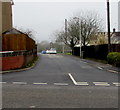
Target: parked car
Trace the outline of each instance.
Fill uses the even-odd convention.
[[[47,54],[57,54],[57,52],[55,48],[51,48],[51,49],[46,51]]]
[[[46,54],[46,51],[42,51],[42,54]]]

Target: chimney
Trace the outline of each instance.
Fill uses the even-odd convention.
[[[113,32],[114,34],[116,30],[114,29],[116,28],[113,28]]]

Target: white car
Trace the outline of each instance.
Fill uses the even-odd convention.
[[[51,48],[51,49],[46,51],[47,54],[56,54],[57,52],[55,48]]]

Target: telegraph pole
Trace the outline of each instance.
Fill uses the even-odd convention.
[[[108,53],[111,52],[111,45],[110,32],[110,7],[109,0],[107,0],[107,17],[108,29]]]
[[[65,35],[67,39],[67,19],[65,19]]]
[[[65,19],[65,35],[67,39],[67,19]],[[64,52],[64,43],[63,45],[63,54]]]

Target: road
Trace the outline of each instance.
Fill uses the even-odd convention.
[[[91,63],[76,57],[56,54],[57,55],[40,55],[40,59],[39,60],[34,68],[26,71],[16,72],[3,74],[2,78],[3,78],[2,82],[1,82],[3,86],[3,108],[118,108],[118,85],[119,87],[118,78],[118,73],[107,71],[106,70],[101,68],[98,63]],[[100,64],[103,66],[105,65]]]

